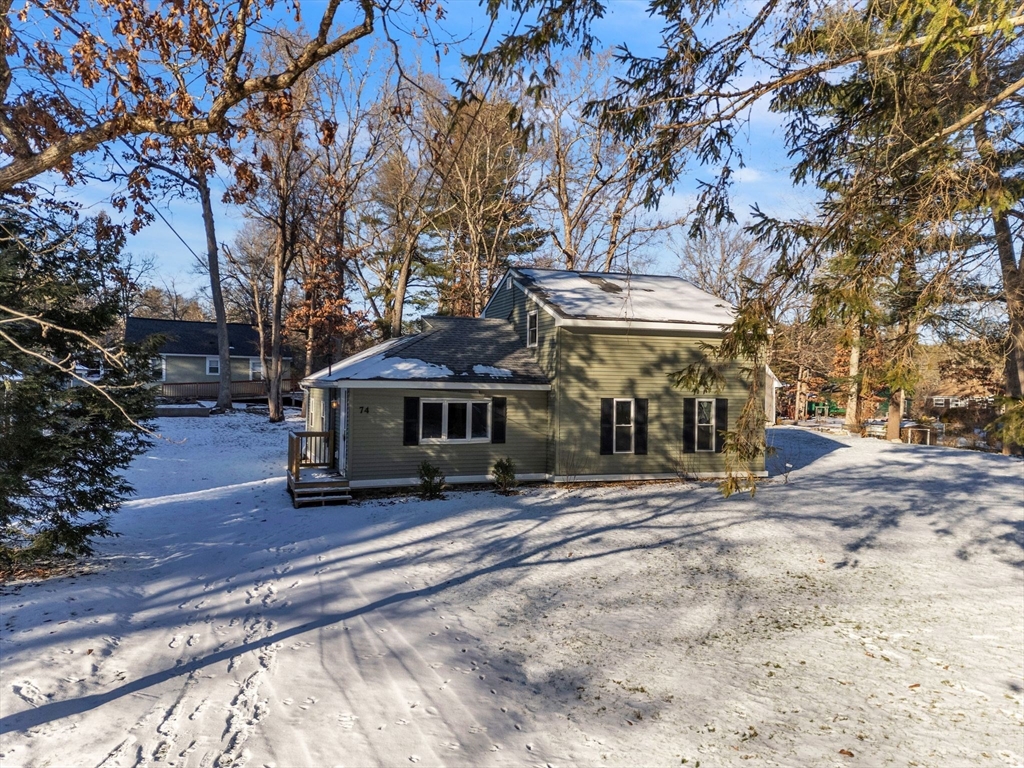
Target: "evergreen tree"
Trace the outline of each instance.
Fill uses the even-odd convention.
[[[119,303],[116,289],[103,289],[118,261],[118,232],[104,219],[95,219],[78,228],[69,217],[49,213],[36,217],[5,201],[0,204],[0,560],[37,555],[90,553],[90,539],[112,535],[110,516],[133,489],[120,473],[148,444],[141,422],[151,411],[152,348],[110,349],[103,340],[118,321]],[[96,368],[103,366],[99,379],[91,380],[81,373],[83,365]]]

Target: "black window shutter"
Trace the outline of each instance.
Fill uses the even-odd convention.
[[[683,398],[683,453],[695,453],[696,447],[695,441],[696,435],[696,398]]]
[[[507,400],[505,397],[492,397],[491,416],[492,421],[491,428],[491,442],[495,444],[504,444],[506,440]]]
[[[634,453],[638,455],[647,455],[648,419],[648,399],[638,399],[634,399]]]
[[[613,453],[613,398],[602,398],[601,403],[600,426],[600,455],[609,455]]]
[[[416,397],[404,397],[404,416],[403,445],[409,446],[419,444],[419,404],[420,398]]]
[[[728,428],[728,400],[725,398],[716,398],[715,403],[715,421],[716,425],[715,446],[715,452],[720,453],[724,451],[725,438],[725,434]]]

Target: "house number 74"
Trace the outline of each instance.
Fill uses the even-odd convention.
[[[369,413],[370,411],[370,407],[368,406],[359,406],[359,413]]]

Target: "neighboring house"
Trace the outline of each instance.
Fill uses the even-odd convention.
[[[673,388],[668,376],[701,358],[701,344],[715,341],[732,320],[732,307],[680,278],[513,268],[505,276],[479,318],[428,317],[418,334],[387,341],[308,377],[301,383],[308,393],[307,430],[291,441],[289,488],[299,487],[301,466],[315,466],[339,473],[335,482],[355,489],[417,484],[417,467],[425,460],[443,470],[449,483],[487,482],[496,459],[511,456],[521,480],[580,481],[667,479],[681,476],[716,477],[726,473],[722,432],[732,428],[749,392],[739,363],[728,365],[723,390],[706,395]],[[764,475],[763,461],[751,470]]]
[[[138,343],[157,334],[165,339],[154,362],[162,396],[177,398],[216,398],[219,384],[220,366],[217,343],[216,324],[212,322],[184,321],[131,317],[126,321],[125,342]],[[228,330],[231,358],[232,397],[264,397],[266,393],[259,350],[259,336],[257,331],[248,324],[228,323]],[[285,378],[282,384],[283,392],[291,389],[291,357],[284,357]]]
[[[995,398],[1000,394],[998,390],[979,381],[972,381],[966,383],[945,385],[939,388],[937,392],[927,398],[928,403],[934,411],[943,411],[953,409],[972,409],[982,411],[994,410],[996,403]]]

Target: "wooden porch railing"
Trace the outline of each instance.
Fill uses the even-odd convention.
[[[288,472],[297,483],[300,479],[300,473],[303,468],[330,468],[333,462],[334,448],[334,431],[323,432],[301,431],[299,432],[290,432],[288,436]]]
[[[175,398],[217,399],[219,383],[215,382],[162,382],[161,387],[161,396]],[[246,397],[251,398],[266,397],[267,393],[265,380],[242,380],[231,382],[231,392],[233,397]],[[286,379],[282,381],[282,392],[288,392],[291,388],[291,381]]]

